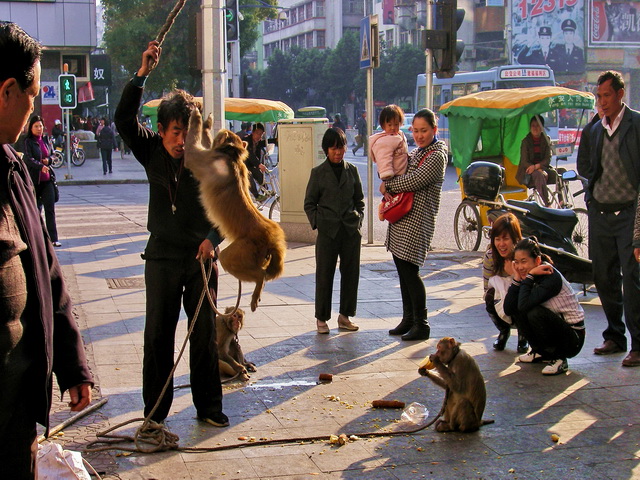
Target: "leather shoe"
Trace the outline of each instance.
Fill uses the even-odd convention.
[[[622,365],[628,367],[633,367],[640,366],[640,351],[633,351],[633,350],[629,352],[629,353],[624,359],[623,358]]]
[[[594,353],[598,355],[608,355],[612,354],[626,351],[626,348],[621,347],[612,340],[605,340],[601,346],[594,349]]]
[[[503,351],[509,338],[510,334],[510,329],[505,329],[499,333],[498,337],[493,344],[493,348],[498,351]]]

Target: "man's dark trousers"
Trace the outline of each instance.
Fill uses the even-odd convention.
[[[147,307],[144,333],[143,398],[145,406],[144,415],[148,415],[156,402],[173,366],[174,358],[174,340],[182,302],[189,320],[193,318],[203,287],[203,281],[200,264],[191,253],[180,259],[146,259],[145,270],[145,279],[147,295],[146,303]],[[219,379],[219,369],[214,315],[206,297],[202,304],[196,325],[190,338],[190,380],[193,400],[198,416],[204,417],[222,411],[222,389]],[[173,398],[173,379],[152,419],[158,422],[163,421],[168,415]],[[215,301],[218,279],[216,262],[209,283]],[[177,343],[181,343],[184,337],[180,335]]]
[[[611,340],[626,350],[625,321],[631,338],[631,350],[640,351],[640,295],[636,294],[640,290],[639,265],[634,259],[632,243],[635,207],[629,207],[617,213],[608,213],[600,211],[592,204],[588,211],[590,228],[589,245],[590,255],[593,263],[594,281],[608,321],[608,326],[603,333],[604,340]],[[625,323],[622,321],[624,312]]]

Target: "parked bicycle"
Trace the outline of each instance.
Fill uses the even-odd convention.
[[[82,166],[85,161],[85,152],[79,142],[79,139],[75,135],[71,135],[71,162],[76,166]],[[64,164],[66,159],[65,144],[55,147],[54,154],[55,157],[51,165],[54,168],[60,168]]]
[[[280,222],[280,190],[279,181],[274,169],[265,169],[263,182],[258,189],[258,197],[253,200],[259,212],[268,207],[268,218],[277,222]]]

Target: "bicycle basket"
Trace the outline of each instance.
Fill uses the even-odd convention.
[[[504,176],[504,168],[496,163],[481,161],[477,161],[470,164],[461,176],[464,193],[466,197],[470,197],[487,200],[495,201],[499,193]]]

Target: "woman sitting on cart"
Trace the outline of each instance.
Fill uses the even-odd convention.
[[[530,119],[530,133],[522,140],[520,161],[516,175],[517,181],[530,188],[535,188],[544,202],[545,206],[549,206],[551,202],[547,183],[554,183],[556,179],[555,172],[550,166],[551,156],[550,138],[543,132],[544,124],[544,120],[541,116],[537,115]]]
[[[487,312],[499,332],[498,337],[492,347],[498,351],[503,351],[509,338],[511,328],[515,326],[511,318],[504,313],[504,300],[508,289],[511,283],[514,272],[513,263],[513,254],[515,246],[522,238],[521,228],[517,217],[511,213],[505,213],[496,219],[491,226],[490,245],[483,258],[483,273],[484,297]],[[528,343],[525,337],[518,333],[517,353],[528,353]]]

